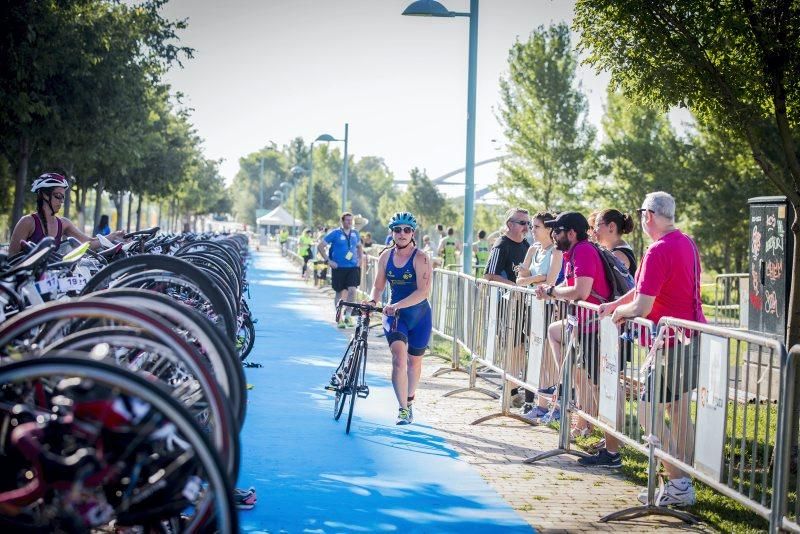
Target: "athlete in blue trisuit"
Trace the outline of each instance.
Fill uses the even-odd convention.
[[[381,253],[371,297],[367,303],[374,304],[379,300],[388,280],[391,288],[391,302],[383,307],[384,315],[383,328],[392,353],[392,384],[400,406],[396,424],[401,425],[410,424],[413,420],[412,404],[421,373],[422,358],[430,340],[432,327],[431,308],[428,299],[430,293],[432,276],[432,264],[427,254],[417,248],[413,236],[418,223],[410,212],[398,212],[393,215],[388,226],[392,232],[393,243]]]

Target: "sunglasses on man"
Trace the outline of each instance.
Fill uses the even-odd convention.
[[[393,227],[392,231],[394,232],[392,233],[401,233],[410,234],[414,231],[413,230],[412,228],[407,226],[403,227]]]
[[[515,223],[520,225],[529,227],[531,226],[531,222],[526,220],[520,220],[510,219],[509,222]]]

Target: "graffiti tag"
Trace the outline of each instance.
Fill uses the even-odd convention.
[[[758,228],[758,226],[754,226],[752,233],[752,246],[751,244],[752,251],[752,255],[753,259],[758,258],[760,252],[762,235]]]
[[[773,252],[782,251],[784,248],[783,241],[780,237],[776,236],[772,236],[767,239],[765,250],[765,254],[770,254],[768,253]]]
[[[753,308],[756,309],[761,309],[763,305],[763,302],[760,296],[756,294],[751,293],[749,297],[750,302]]]
[[[774,227],[776,224],[776,218],[774,214],[769,214],[766,219],[766,222],[767,226]]]
[[[783,263],[779,261],[768,260],[766,263],[766,277],[770,279],[771,281],[775,281],[781,278],[782,274],[783,267]]]
[[[777,295],[775,291],[765,291],[764,308],[764,312],[778,315],[777,306]]]

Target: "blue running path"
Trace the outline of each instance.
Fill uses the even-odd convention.
[[[248,383],[254,386],[248,393],[247,419],[241,435],[242,451],[241,471],[238,487],[256,487],[258,502],[253,510],[239,512],[242,532],[259,533],[398,532],[402,533],[475,532],[529,533],[534,530],[453,450],[439,433],[425,424],[424,414],[415,414],[414,425],[395,426],[397,405],[389,379],[368,371],[369,398],[357,399],[350,436],[345,434],[345,412],[339,422],[333,420],[333,396],[324,389],[343,352],[352,329],[338,330],[332,321],[333,299],[299,280],[298,271],[275,251],[257,252],[248,273],[251,295],[250,306],[257,320],[255,345],[249,359],[264,366],[246,369]],[[370,337],[370,347],[386,343],[383,338]]]

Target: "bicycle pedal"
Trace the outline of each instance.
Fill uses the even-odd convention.
[[[364,385],[365,386],[359,386],[357,389],[357,396],[360,398],[367,398],[369,394],[369,390],[368,386]]]
[[[329,385],[331,384],[325,386],[325,388],[326,390],[336,392],[338,389],[338,387],[334,385]]]

